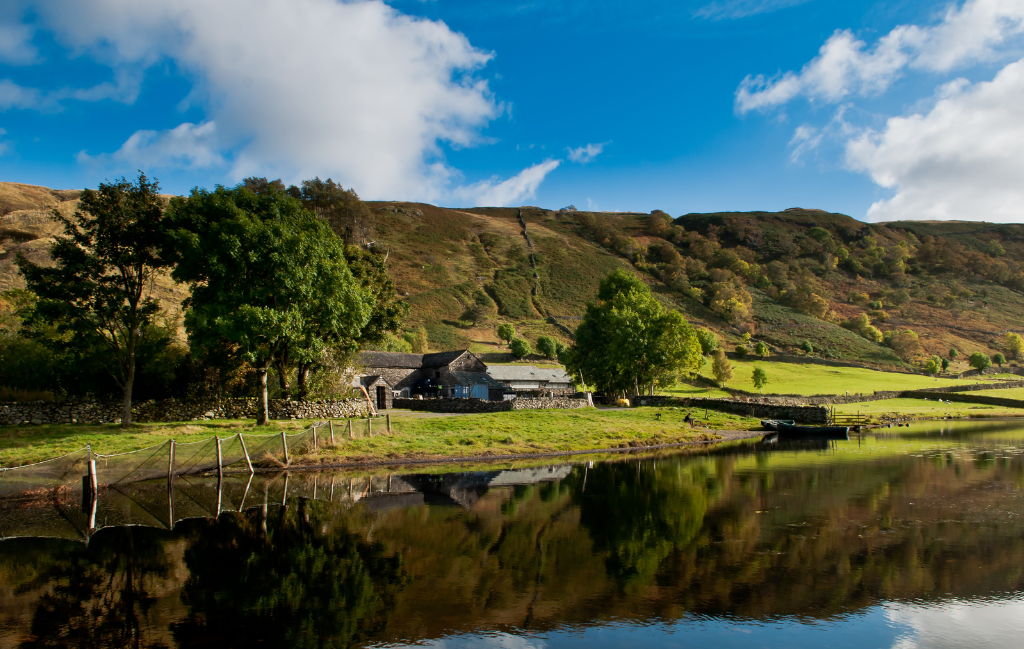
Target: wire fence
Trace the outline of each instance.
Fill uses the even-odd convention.
[[[229,472],[253,473],[254,467],[287,467],[293,458],[311,453],[333,441],[333,425],[329,422],[318,422],[309,428],[294,434],[245,435],[241,433],[223,438],[217,436],[194,442],[176,442],[172,440],[140,450],[108,455],[96,453],[87,447],[60,457],[29,465],[0,469],[0,500],[25,498],[82,496],[83,489],[88,494],[104,486],[124,490],[125,486],[157,479]]]

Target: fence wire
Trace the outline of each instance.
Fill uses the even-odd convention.
[[[174,450],[173,472],[176,476],[213,470],[217,469],[216,444],[216,437],[206,440],[188,443],[176,443]]]
[[[111,455],[92,454],[96,464],[97,485],[111,485],[149,480],[167,476],[169,464],[170,441],[155,446],[135,451]]]
[[[269,435],[245,435],[244,439],[250,460],[254,463],[263,463],[282,464],[284,452],[282,443],[281,434],[271,434]]]

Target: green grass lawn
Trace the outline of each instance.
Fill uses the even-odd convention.
[[[980,390],[966,391],[964,394],[988,396],[1024,400],[1024,387],[1020,388],[1012,388],[1000,389]]]
[[[764,389],[764,394],[800,394],[805,395],[858,393],[871,394],[875,391],[891,391],[933,388],[960,385],[970,385],[978,382],[978,378],[961,380],[945,378],[934,379],[928,376],[879,371],[863,368],[834,367],[808,364],[774,363],[770,357],[766,360],[732,360],[733,378],[726,383],[727,387],[755,392],[751,378],[753,368],[758,365],[764,368],[769,378],[769,385]],[[682,384],[670,390],[664,390],[664,394],[677,394],[683,396],[704,396],[708,389]],[[709,378],[713,377],[710,359],[702,369],[702,375]],[[727,396],[724,392],[712,390],[708,397]],[[984,377],[983,381],[994,380],[989,377]]]
[[[862,414],[877,419],[884,415],[892,415],[929,418],[949,416],[972,417],[1024,416],[1024,409],[1006,408],[1007,407],[965,403],[943,403],[933,400],[911,399],[891,399],[887,400],[837,405],[834,410],[840,414]]]
[[[469,415],[432,415],[397,410],[392,416],[392,433],[387,433],[384,418],[372,420],[373,437],[366,436],[366,420],[354,420],[355,439],[348,439],[346,420],[335,420],[335,445],[328,444],[326,430],[319,433],[324,446],[302,457],[292,457],[293,463],[320,463],[415,458],[452,458],[491,455],[514,455],[677,443],[712,437],[709,430],[752,430],[760,426],[756,419],[711,412],[705,426],[692,429],[682,421],[686,411],[672,408],[638,408],[627,410],[592,409],[570,410],[531,410]],[[296,433],[310,426],[312,421],[275,422],[258,430],[250,421],[209,421],[174,424],[138,424],[124,434],[114,425],[75,425],[69,424],[0,428],[0,466],[15,466],[56,457],[91,445],[95,452],[108,455],[154,446],[173,438],[176,442],[201,441],[217,435],[223,438],[238,434]]]

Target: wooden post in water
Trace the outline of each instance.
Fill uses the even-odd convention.
[[[168,484],[168,511],[169,515],[168,524],[168,529],[173,529],[174,523],[174,493],[173,482],[169,477]]]
[[[389,412],[386,416],[387,432],[390,433],[392,432],[392,428],[390,415]]]
[[[253,467],[250,459],[248,455],[246,447],[241,433],[238,433],[238,437],[239,441],[250,475],[254,473]]]
[[[222,479],[222,464],[223,460],[222,455],[222,443],[219,436],[215,436],[216,452],[217,462],[218,480]],[[218,516],[220,512],[219,501],[220,503],[220,490],[218,485]]]
[[[333,502],[333,497],[335,481],[335,477],[332,474],[330,489],[329,502]]]
[[[290,473],[285,472],[283,488],[282,503],[282,507],[286,506],[287,500],[287,492]]]
[[[313,446],[315,450],[318,447],[317,430],[317,425],[313,424],[312,428]]]
[[[250,474],[248,481],[241,500],[239,505],[238,512],[241,513],[244,511],[244,504],[248,493],[250,489],[253,478],[253,474]]]
[[[349,439],[354,439],[353,428],[351,419],[347,419],[348,425],[348,433]]]
[[[330,437],[330,441],[333,446],[335,443],[334,431],[333,420],[329,420]]]
[[[175,455],[175,444],[174,440],[170,440],[169,445],[169,454],[168,477],[169,482],[173,476],[173,470]]]
[[[222,475],[218,474],[217,493],[217,509],[216,518],[219,518],[219,514],[221,513],[222,501]]]
[[[287,445],[286,435],[283,430],[281,433],[281,438],[282,444],[285,463],[286,467],[290,464]]]

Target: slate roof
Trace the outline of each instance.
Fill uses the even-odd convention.
[[[423,355],[419,354],[392,352],[364,351],[359,353],[359,363],[366,367],[376,367],[418,369],[423,366]]]
[[[450,351],[421,354],[393,352],[364,351],[359,353],[359,361],[363,366],[370,367],[413,369],[443,367],[449,365],[469,350],[455,350]]]
[[[480,372],[472,372],[452,371],[451,373],[461,385],[467,386],[474,385],[485,385],[489,388],[498,389],[503,389],[504,385],[498,381],[484,373]]]
[[[571,383],[571,377],[560,367],[545,367],[541,368],[525,365],[496,365],[488,367],[487,372],[490,376],[499,381],[533,381],[563,383]]]
[[[387,386],[391,387],[391,384],[385,379],[378,375],[371,375],[367,376],[363,376],[359,377],[359,380],[365,388],[371,386],[379,380],[382,380]]]

